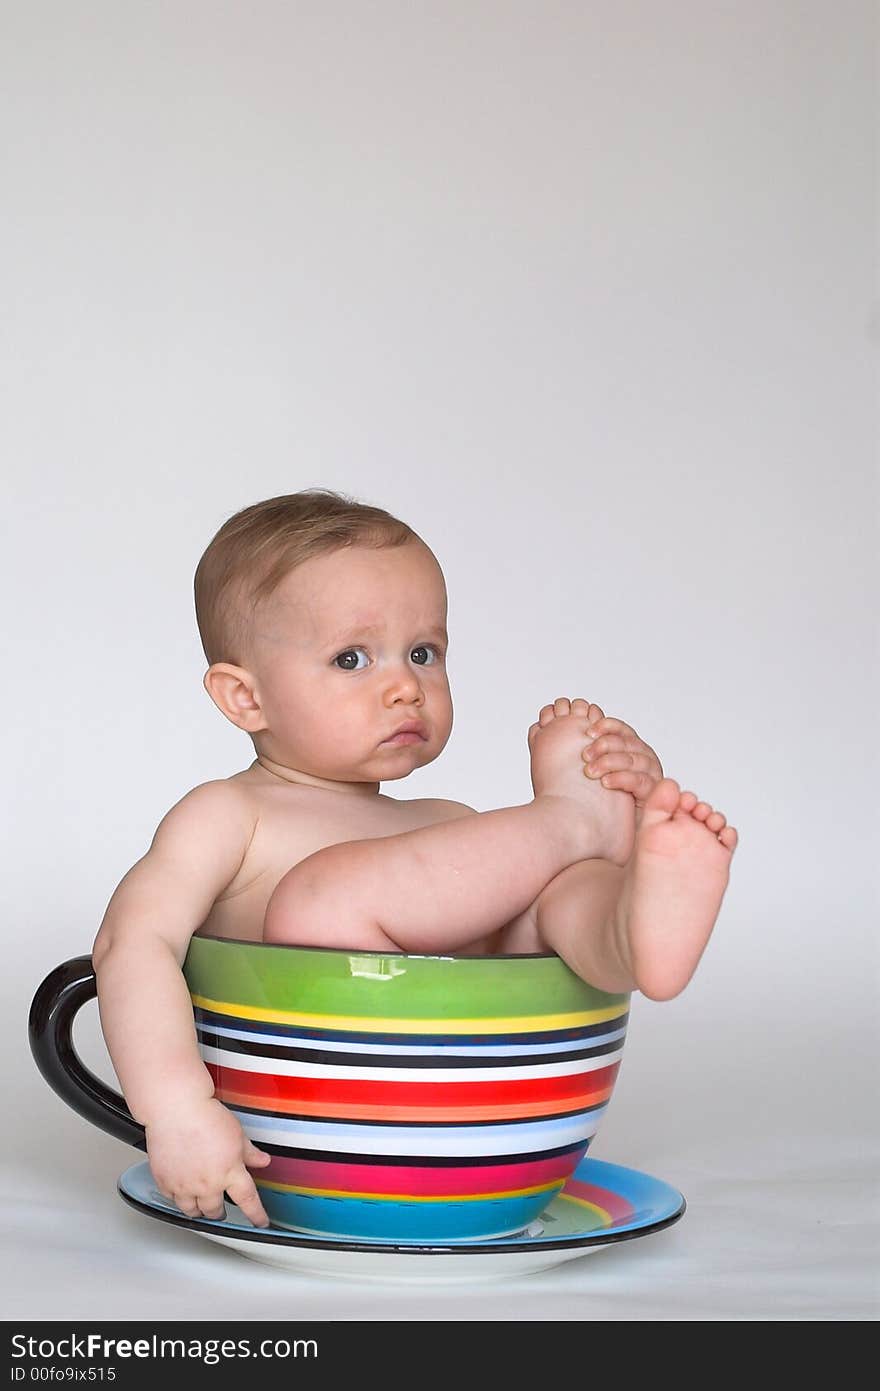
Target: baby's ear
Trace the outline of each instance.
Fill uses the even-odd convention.
[[[240,729],[252,734],[267,728],[259,701],[253,675],[247,669],[225,663],[216,663],[211,665],[205,674],[203,681],[206,691],[224,716]]]

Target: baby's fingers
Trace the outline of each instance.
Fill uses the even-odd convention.
[[[226,1216],[226,1209],[222,1194],[211,1193],[198,1195],[196,1200],[202,1216],[214,1220],[224,1220]]]
[[[642,740],[635,730],[624,722],[613,717],[604,717],[591,725],[588,732],[591,739],[586,752],[588,756],[596,757],[601,753],[617,749],[624,749],[630,752],[644,755],[656,780],[663,778],[663,770],[655,751]]]
[[[240,1208],[254,1225],[264,1227],[269,1226],[269,1220],[261,1202],[254,1182],[248,1171],[242,1168],[232,1181],[227,1183],[227,1191],[231,1200]]]
[[[163,1193],[178,1209],[182,1213],[189,1218],[197,1217],[202,1215],[198,1203],[193,1195],[189,1195],[177,1192]]]
[[[264,1167],[271,1162],[271,1155],[255,1147],[249,1138],[245,1137],[244,1158],[245,1164],[249,1167]]]
[[[188,1194],[181,1192],[176,1192],[170,1195],[176,1207],[185,1215],[190,1218],[199,1218],[203,1217],[221,1221],[225,1216],[225,1205],[222,1198],[222,1194],[212,1193]]]
[[[645,801],[655,786],[657,780],[647,772],[630,769],[604,773],[601,777],[602,786],[612,790],[624,791],[633,795],[637,801]],[[585,772],[589,774],[590,770],[585,767]]]
[[[589,776],[600,777],[607,773],[614,773],[622,771],[636,771],[651,776],[654,781],[658,781],[656,761],[650,751],[643,749],[632,750],[622,747],[606,747],[606,737],[602,741],[603,747],[597,749],[592,745],[588,745],[581,753]]]
[[[598,719],[590,718],[590,734],[597,737],[603,734],[615,734],[639,738],[633,728],[617,718],[600,715]]]

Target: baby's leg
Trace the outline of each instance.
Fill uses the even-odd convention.
[[[630,854],[634,835],[635,803],[628,794],[611,791],[585,777],[580,753],[585,744],[586,719],[568,714],[529,731],[535,799],[529,804],[471,815],[390,837],[332,844],[294,866],[280,882],[269,903],[264,924],[264,941],[361,949],[435,953],[457,951],[493,932],[529,906],[548,882],[570,863],[596,856],[623,864]]]
[[[682,991],[695,970],[715,923],[728,882],[731,861],[739,839],[736,830],[726,824],[726,817],[690,792],[682,792],[674,780],[664,779],[656,785],[646,801],[632,859],[625,872],[616,913],[620,942],[628,954],[637,988],[652,999],[668,1000]]]
[[[668,778],[656,784],[646,801],[632,856],[624,869],[598,860],[571,866],[543,891],[535,908],[536,949],[553,949],[574,971],[603,990],[618,991],[637,989],[654,1000],[668,1000],[682,991],[695,970],[716,921],[729,876],[729,867],[739,837],[722,815]]]

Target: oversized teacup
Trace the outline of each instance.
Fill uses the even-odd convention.
[[[556,955],[443,957],[282,946],[193,937],[184,965],[201,1053],[215,1084],[216,1095],[233,1111],[256,1146],[272,1155],[271,1164],[252,1173],[273,1224],[319,1235],[422,1243],[485,1239],[521,1231],[539,1215],[585,1155],[612,1093],[625,1036],[629,996],[602,992],[579,979]],[[60,966],[40,987],[31,1010],[31,1047],[47,1080],[80,1114],[143,1149],[144,1131],[130,1116],[123,1100],[85,1069],[69,1042],[74,1013],[96,990],[87,957]]]

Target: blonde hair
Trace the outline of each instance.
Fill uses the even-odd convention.
[[[220,527],[203,554],[195,571],[194,588],[197,624],[208,663],[225,662],[243,666],[246,660],[248,615],[261,602],[268,598],[291,571],[312,557],[357,544],[375,548],[396,547],[413,540],[425,544],[411,528],[387,512],[328,489],[311,489],[269,499],[239,510]]]

